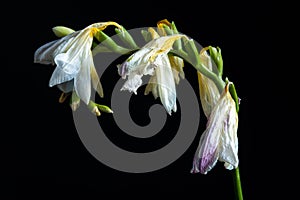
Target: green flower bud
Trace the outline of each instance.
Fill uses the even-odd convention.
[[[215,48],[216,47],[209,46],[209,49],[210,55],[212,59],[217,66],[219,73],[219,74],[217,75],[222,76],[223,72],[223,61],[221,53],[221,49],[219,47]]]
[[[120,28],[115,28],[115,30],[121,40],[131,49],[138,49],[138,47],[133,38],[132,37],[125,28],[119,29]]]
[[[72,94],[70,101],[70,106],[73,111],[76,111],[78,108],[80,104],[80,99],[78,95],[77,95],[75,91],[73,91]]]
[[[151,33],[150,32],[145,30],[141,30],[141,33],[145,41],[148,42],[152,40]]]
[[[96,105],[99,109],[100,111],[108,113],[113,113],[113,112],[109,107],[104,105],[96,104]]]
[[[56,26],[52,28],[52,30],[57,37],[63,37],[74,32],[74,30],[70,28],[62,26]]]

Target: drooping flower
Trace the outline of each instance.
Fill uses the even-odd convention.
[[[184,64],[184,60],[181,58],[177,56],[173,55],[169,55],[168,54],[171,65],[173,74],[175,81],[176,84],[179,84],[180,78],[184,79],[185,77],[184,71],[183,70]],[[168,35],[166,32],[164,27],[168,27],[172,32],[172,34],[178,34],[178,30],[174,29],[175,26],[173,22],[171,23],[166,19],[164,19],[157,22],[157,30],[159,35],[162,36]],[[176,40],[175,43],[176,45],[176,41],[178,43],[182,42],[180,40]]]
[[[213,81],[207,77],[202,74],[198,71],[197,74],[198,74],[199,90],[201,103],[205,116],[208,118],[212,110],[215,106],[220,97],[220,94],[218,89]],[[207,48],[203,48],[200,53],[200,60],[204,67],[211,71],[213,70],[213,62],[210,56],[206,53]]]
[[[238,114],[237,114],[235,102],[232,98],[229,92],[229,83],[225,87],[224,91],[215,106],[212,110],[207,123],[207,127],[203,134],[201,135],[199,145],[195,154],[192,168],[191,173],[199,173],[205,174],[209,171],[216,165],[217,161],[224,162],[224,167],[230,170],[237,167],[239,162],[238,155],[238,140],[237,136],[238,122]]]
[[[128,78],[120,90],[127,90],[136,94],[137,90],[142,84],[142,75],[151,75],[152,80],[151,80],[150,84],[146,90],[146,94],[151,91],[155,97],[160,97],[160,99],[167,112],[171,115],[172,109],[175,113],[177,109],[176,102],[176,91],[174,79],[172,70],[170,62],[168,57],[168,53],[171,49],[174,41],[184,36],[180,34],[173,34],[175,35],[163,36],[154,38],[138,51],[133,54],[124,62],[120,65],[118,65],[118,70],[123,79]]]
[[[103,92],[99,77],[96,71],[93,60],[91,49],[94,35],[99,31],[104,30],[108,25],[113,25],[120,29],[123,29],[118,23],[109,21],[109,22],[94,23],[81,30],[69,34],[59,39],[46,44],[37,49],[34,55],[34,62],[36,63],[57,65],[50,79],[49,84],[50,87],[57,85],[62,92],[70,92],[74,90],[80,99],[84,101],[87,105],[89,103],[91,94],[91,85],[97,91],[100,96],[103,96]]]

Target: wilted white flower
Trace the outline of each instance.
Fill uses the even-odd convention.
[[[207,123],[207,128],[201,136],[200,140],[199,145],[195,154],[193,162],[192,173],[199,173],[205,174],[213,168],[218,161],[224,162],[225,169],[229,169],[237,168],[239,162],[238,155],[238,140],[237,136],[238,122],[238,116],[235,103],[230,94],[228,89],[230,82],[226,86],[224,91],[220,98],[212,110]]]
[[[142,85],[142,75],[150,75],[152,76],[150,80],[149,85],[145,92],[146,94],[151,91],[155,97],[160,97],[160,99],[167,112],[171,114],[172,109],[175,113],[177,109],[176,104],[176,92],[175,83],[170,61],[169,60],[168,53],[171,49],[174,41],[184,36],[180,34],[174,34],[176,35],[163,36],[154,38],[138,51],[131,55],[125,62],[118,66],[118,70],[120,75],[124,78],[129,77],[120,90],[127,90],[136,93],[138,88]]]
[[[79,97],[81,99],[87,104],[89,103],[91,94],[91,84],[101,97],[103,94],[102,86],[94,65],[91,49],[94,35],[99,31],[104,30],[107,26],[112,25],[122,29],[120,25],[114,22],[101,22],[92,24],[81,30],[69,34],[59,39],[46,44],[37,49],[34,55],[34,63],[49,64],[57,65],[50,79],[49,84],[50,87],[56,85],[64,92],[71,92],[73,89]]]

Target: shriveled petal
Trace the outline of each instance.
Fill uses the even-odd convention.
[[[154,74],[150,79],[144,94],[148,95],[151,91],[155,99],[160,96],[160,99],[167,112],[171,115],[171,113],[172,109],[175,113],[177,111],[176,98],[176,91],[174,79],[173,74],[169,60],[167,55],[165,54],[164,54],[157,57],[154,63],[156,66]]]
[[[119,29],[122,29],[123,27],[117,23],[113,21],[109,21],[105,22],[100,22],[89,25],[88,27],[91,27],[96,28],[100,31],[104,30],[106,27],[111,25],[115,26]]]
[[[208,118],[220,97],[220,94],[218,89],[213,81],[200,73],[201,72],[197,72],[198,76],[199,88],[200,98],[203,111],[207,118]],[[203,64],[207,69],[212,70],[212,62],[210,56],[205,52],[207,51],[202,51],[200,54],[200,59]]]
[[[170,56],[168,56],[170,61],[170,62],[173,73],[174,79],[177,85],[178,83],[179,85],[180,77],[183,79],[185,78],[185,75],[183,70],[184,64],[184,62],[182,58],[175,56],[168,55]]]
[[[136,93],[137,89],[142,85],[142,76],[145,75],[153,75],[154,71],[154,69],[156,66],[148,62],[149,63],[141,63],[141,64],[131,68],[130,72],[128,72],[128,68],[126,69],[124,69],[128,66],[125,64],[121,64],[123,65],[119,66],[119,73],[123,73],[124,71],[124,77],[122,78],[126,78],[127,75],[128,77],[128,79],[124,84],[121,89],[122,90],[128,90],[128,91]]]
[[[161,36],[167,35],[165,30],[164,27],[165,26],[167,26],[171,28],[171,23],[166,19],[164,19],[157,22],[158,31],[159,35],[163,35]]]
[[[151,92],[155,99],[158,97],[157,81],[156,75],[154,73],[154,75],[150,77],[149,81],[145,89],[145,90],[144,94],[147,95]]]
[[[154,28],[150,27],[149,29],[148,27],[148,30],[151,35],[152,39],[155,39],[161,36],[156,32]]]
[[[128,79],[124,84],[121,89],[121,91],[126,90],[128,90],[130,92],[135,92],[133,93],[137,94],[137,90],[142,84],[142,75],[138,74],[130,74],[128,77]]]
[[[163,53],[168,53],[171,49],[174,42],[178,39],[182,37],[186,37],[185,35],[179,34],[172,34],[174,35],[163,36],[154,39],[147,43],[143,48],[147,48],[152,49],[150,59],[151,62],[155,60],[156,56]]]
[[[92,65],[91,68],[91,78],[93,87],[97,92],[100,97],[103,97],[104,96],[103,92],[103,88],[99,78],[98,74],[94,65]]]
[[[235,103],[230,94],[228,90],[228,84],[225,88],[224,92],[217,103],[215,107],[212,111],[208,121],[206,130],[202,135],[194,158],[192,171],[190,172],[195,173],[199,172],[205,174],[213,168],[218,160],[226,163],[223,165],[228,169],[232,169],[238,167],[238,143],[237,136],[238,120],[238,116],[236,110]]]
[[[176,102],[176,91],[174,79],[170,63],[167,55],[165,54],[166,55],[162,55],[156,59],[155,64],[158,67],[155,69],[155,73],[157,80],[157,84],[158,94],[162,103],[166,110],[171,116],[171,114],[172,109],[175,113],[177,109]]]
[[[211,117],[208,122],[208,125],[206,129],[201,136],[201,138],[195,155],[193,164],[192,173],[196,173],[199,172],[203,174],[205,174],[212,169],[215,165],[219,157],[219,148],[218,150],[222,130],[222,126],[223,122],[222,121],[223,117],[217,117],[211,116]],[[221,115],[223,115],[222,112]]]
[[[148,53],[152,50],[147,48],[143,48],[141,49],[130,56],[126,61],[121,64],[117,66],[119,75],[124,79],[126,78],[126,76],[133,72],[141,74],[143,74],[143,71],[146,71],[142,68],[145,68],[150,64],[149,61],[150,54]]]
[[[205,174],[209,171],[216,165],[218,158],[218,151],[217,146],[218,148],[219,137],[216,131],[214,133],[213,130],[207,128],[202,134],[200,138],[199,144],[193,160],[193,164],[192,168],[191,173],[199,173]],[[218,137],[213,137],[213,136],[217,136]]]
[[[239,162],[238,155],[238,139],[237,135],[238,123],[238,115],[236,111],[236,107],[235,102],[232,98],[229,92],[227,91],[225,95],[226,95],[226,101],[225,101],[223,106],[227,106],[226,118],[225,119],[223,123],[224,134],[221,137],[220,153],[219,160],[226,163],[224,163],[225,168],[231,170],[229,169],[237,168]]]

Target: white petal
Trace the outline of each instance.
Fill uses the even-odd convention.
[[[207,123],[207,127],[205,131],[201,137],[197,151],[194,158],[193,167],[192,172],[197,172],[206,173],[213,168],[217,160],[225,162],[224,166],[228,169],[236,168],[238,164],[238,142],[237,138],[238,116],[235,107],[235,103],[231,97],[226,86],[224,93],[223,93],[210,114],[209,119]]]
[[[103,97],[104,96],[103,92],[103,88],[99,78],[98,74],[94,65],[92,65],[91,68],[91,78],[93,87],[97,92],[100,97]]]
[[[78,33],[79,32],[75,32],[62,38],[51,42],[47,43],[36,50],[34,56],[34,61],[35,63],[48,64],[54,64],[54,57],[58,54],[64,52],[61,50],[66,50],[66,48],[71,41]]]
[[[142,75],[136,74],[130,74],[128,77],[128,79],[124,84],[121,89],[121,91],[126,90],[128,90],[130,92],[134,92],[135,94],[137,93],[137,89],[142,85],[142,78],[141,80]]]
[[[70,48],[65,52],[67,53],[60,53],[55,57],[54,61],[57,65],[51,77],[49,84],[50,87],[64,82],[72,80],[78,74],[81,69],[83,60],[87,59],[87,57],[91,57],[92,58],[91,50],[90,50],[92,42],[93,39],[88,31],[89,30],[84,30],[77,34],[76,36],[73,40],[62,46],[58,49],[55,51],[63,51],[67,48]]]
[[[238,116],[236,112],[235,102],[233,100],[230,95],[231,94],[226,94],[227,109],[225,113],[225,117],[226,117],[223,123],[224,125],[224,131],[221,137],[220,153],[220,157],[219,160],[225,162],[224,166],[228,169],[232,169],[237,167],[239,162],[238,155],[238,140],[237,136],[238,120]]]
[[[164,106],[167,112],[171,115],[172,109],[175,113],[177,108],[176,103],[176,91],[174,79],[173,74],[169,60],[167,55],[163,54],[158,56],[154,64],[157,65],[156,70],[155,68],[155,73],[157,81],[157,85],[158,93],[162,103]]]
[[[87,104],[89,103],[91,95],[91,84],[90,67],[93,63],[92,57],[87,57],[83,62],[79,72],[75,78],[74,79],[74,87],[77,94],[80,98],[81,99]],[[92,53],[90,52],[89,52],[90,54]]]
[[[213,81],[205,76],[198,72],[198,75],[199,87],[201,104],[205,115],[208,118],[220,97],[220,94],[218,89]],[[212,61],[209,55],[205,51],[200,54],[201,63],[202,62],[203,63],[205,67],[211,71],[212,71],[213,66],[212,65]]]

